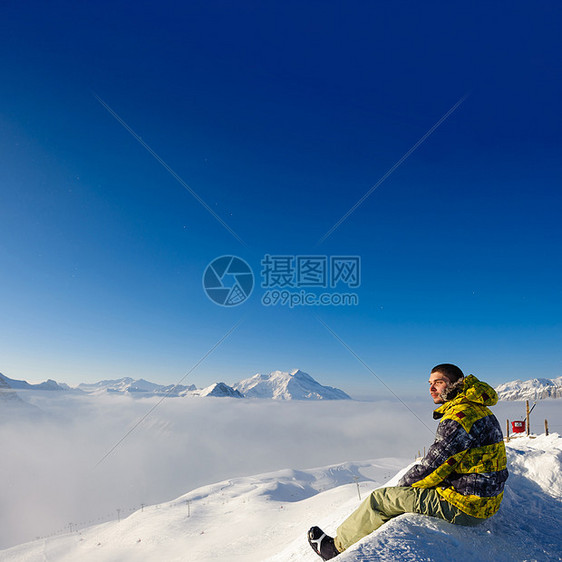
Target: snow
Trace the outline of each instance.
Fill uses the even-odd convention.
[[[204,397],[210,396],[211,397],[228,397],[243,398],[243,395],[238,391],[227,385],[223,382],[218,382],[211,385],[201,390],[197,391],[192,391],[193,395]]]
[[[197,389],[194,385],[189,386],[177,385],[170,385],[166,386],[141,379],[136,380],[129,377],[113,380],[103,380],[96,383],[81,383],[76,389],[91,394],[122,393],[142,396],[161,395],[168,394],[171,396],[178,396],[182,393]]]
[[[534,378],[526,381],[516,380],[499,385],[495,389],[499,396],[500,400],[538,400],[548,398],[562,398],[562,376],[554,379],[540,378]]]
[[[24,410],[27,415],[34,416],[40,412],[39,410],[22,400],[18,395],[15,389],[11,386],[10,382],[15,382],[10,379],[5,378],[0,373],[0,423],[13,418],[17,414]]]
[[[321,385],[308,374],[298,369],[289,372],[279,371],[273,371],[269,375],[259,374],[236,383],[233,387],[247,397],[276,399],[281,400],[308,400],[312,399],[325,400],[332,400],[351,399],[346,393],[339,389],[333,387]]]
[[[0,441],[6,454],[0,456],[0,474],[9,475],[10,486],[0,486],[0,513],[11,513],[0,526],[0,550],[43,536],[63,532],[72,521],[82,527],[116,518],[116,507],[129,514],[139,507],[168,501],[200,486],[232,478],[273,471],[288,467],[302,469],[359,459],[387,456],[413,458],[414,453],[431,439],[433,433],[393,401],[365,402],[346,400],[328,401],[272,400],[189,397],[162,401],[157,397],[139,399],[129,394],[90,395],[85,393],[22,391],[22,397],[35,406],[37,416],[31,416],[23,401],[3,418],[7,408],[0,404]],[[431,417],[432,405],[426,398],[408,405],[420,416]],[[150,410],[149,415],[103,463],[95,465]]]
[[[0,372],[0,388],[9,388],[17,390],[35,390],[58,391],[65,389],[52,379],[48,379],[48,380],[39,384],[31,384],[25,381],[12,379],[7,377]]]
[[[333,535],[337,526],[358,504],[357,479],[363,498],[373,488],[384,485],[396,485],[400,476],[409,466],[406,459],[385,458],[375,460],[345,463],[307,470],[282,470],[254,476],[231,479],[198,488],[170,502],[137,511],[125,519],[87,528],[65,536],[35,541],[0,552],[1,562],[64,561],[121,561],[190,560],[200,562],[215,560],[236,561],[304,562],[321,560],[310,550],[305,537],[307,529],[314,523]],[[507,443],[509,477],[500,513],[475,528],[458,527],[436,519],[410,514],[394,519],[338,557],[341,562],[355,562],[371,560],[463,561],[561,560],[562,534],[559,523],[562,504],[562,438],[557,434],[535,438],[521,437]]]

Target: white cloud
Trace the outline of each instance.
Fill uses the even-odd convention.
[[[32,393],[21,395],[47,413],[40,418],[12,419],[0,424],[0,439],[4,453],[0,460],[0,471],[6,477],[0,492],[0,510],[11,514],[8,523],[0,528],[0,547],[5,547],[62,529],[70,523],[96,522],[99,517],[116,517],[116,511],[169,500],[201,485],[229,478],[288,467],[305,468],[348,460],[401,455],[411,459],[416,451],[431,439],[430,433],[401,405],[384,402],[285,402],[212,398],[174,398],[164,401],[106,460],[96,467],[98,460],[155,404],[156,400],[137,400],[120,396],[75,396],[64,393]],[[430,404],[416,405],[429,420]]]
[[[11,515],[0,528],[0,549],[60,530],[70,523],[96,523],[99,518],[116,518],[119,507],[126,516],[128,509],[169,500],[202,485],[230,478],[285,468],[307,468],[345,461],[389,457],[413,458],[415,453],[431,443],[436,423],[430,418],[433,405],[429,399],[407,403],[432,431],[427,428],[399,402],[286,402],[213,398],[172,398],[165,401],[97,468],[96,463],[155,403],[157,399],[139,400],[121,396],[75,396],[64,393],[22,393],[22,397],[45,411],[42,417],[16,417],[0,420],[0,470],[3,480],[0,490],[0,511]],[[513,420],[524,414],[524,403],[511,402],[493,408],[504,429],[506,416]],[[534,429],[541,433],[544,418],[558,407],[557,401],[542,401],[535,410]]]

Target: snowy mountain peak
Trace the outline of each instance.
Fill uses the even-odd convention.
[[[269,375],[257,374],[234,385],[234,388],[247,397],[260,398],[269,398],[281,400],[320,400],[351,399],[348,395],[340,389],[320,384],[308,374],[298,369],[289,372],[279,371],[273,371]]]
[[[228,385],[223,382],[218,382],[211,385],[195,393],[200,396],[223,397],[228,397],[243,398],[244,396],[237,390]]]
[[[306,380],[313,383],[317,382],[308,374],[309,373],[304,372],[299,369],[295,369],[289,372],[289,374],[293,377],[299,379]],[[278,373],[281,371],[275,371]]]
[[[500,400],[538,400],[548,398],[562,398],[562,376],[554,379],[540,378],[535,378],[525,381],[517,380],[505,383],[500,385],[495,389],[498,394]]]
[[[54,390],[58,391],[63,390],[63,387],[59,385],[56,381],[52,379],[48,379],[48,380],[44,382],[37,385],[35,385],[38,390]]]

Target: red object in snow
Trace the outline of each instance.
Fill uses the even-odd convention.
[[[512,424],[512,429],[514,433],[521,433],[525,432],[526,421],[513,421]]]

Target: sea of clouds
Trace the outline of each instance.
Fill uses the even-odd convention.
[[[37,408],[9,408],[0,413],[0,472],[3,481],[0,487],[0,511],[4,516],[0,531],[0,549],[67,529],[117,518],[117,508],[123,517],[142,506],[167,501],[202,485],[232,478],[286,468],[308,468],[353,460],[400,456],[410,462],[418,452],[431,443],[436,424],[431,417],[433,405],[429,398],[407,402],[407,408],[397,400],[368,402],[350,401],[300,401],[242,400],[222,398],[170,398],[165,400],[101,462],[103,458],[159,400],[107,395],[93,396],[37,391],[20,393],[23,399]],[[524,406],[519,402],[502,404],[497,411],[503,428],[506,415],[515,420],[524,414]]]

